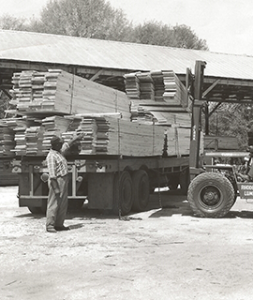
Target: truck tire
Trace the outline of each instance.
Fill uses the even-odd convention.
[[[47,207],[47,202],[46,200],[42,200],[42,205],[39,207],[32,206],[28,206],[29,211],[33,214],[36,215],[46,215]]]
[[[133,211],[138,212],[145,210],[148,204],[149,200],[149,188],[150,190],[149,183],[149,178],[147,172],[143,170],[139,170],[134,172],[132,177],[133,185]]]
[[[202,217],[219,218],[225,216],[230,210],[234,203],[234,189],[230,181],[225,177],[217,173],[203,173],[199,175],[193,179],[189,186],[187,198],[191,208],[197,217]]]
[[[129,213],[131,211],[133,203],[133,186],[131,177],[128,171],[123,171],[121,174],[117,173],[115,174],[113,196],[114,194],[113,203],[113,213],[118,214],[120,208],[121,214],[121,215],[125,215]]]
[[[28,209],[32,214],[37,215],[43,214],[42,211],[43,210],[39,207],[28,206]]]

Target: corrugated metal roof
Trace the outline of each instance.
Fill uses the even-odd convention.
[[[206,51],[184,49],[140,44],[120,42],[56,35],[26,32],[0,30],[0,60],[5,59],[36,62],[54,63],[61,64],[124,70],[146,70],[171,69],[178,74],[185,74],[186,68],[190,67],[194,72],[195,60],[203,60],[207,62],[205,71],[205,75],[210,76],[226,78],[246,79],[253,80],[253,56],[225,54]]]

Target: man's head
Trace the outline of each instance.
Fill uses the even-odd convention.
[[[61,137],[57,136],[53,136],[53,138],[51,140],[51,146],[53,150],[60,151],[62,147],[63,143],[63,139]]]

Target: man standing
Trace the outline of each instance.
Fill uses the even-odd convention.
[[[47,232],[55,232],[65,230],[69,230],[69,227],[64,227],[64,221],[66,216],[68,204],[68,170],[67,161],[65,157],[67,151],[70,147],[76,140],[81,138],[83,136],[77,136],[67,143],[63,143],[63,139],[58,136],[54,136],[51,141],[51,148],[46,158],[47,165],[49,173],[49,182],[48,180],[49,191],[47,207],[46,222],[46,228]]]

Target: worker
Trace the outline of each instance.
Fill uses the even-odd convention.
[[[249,157],[245,157],[244,160],[244,165],[240,168],[236,174],[239,180],[252,182],[253,180],[253,164],[251,162],[253,155],[253,149],[251,148],[250,147]]]
[[[66,216],[68,203],[68,170],[67,161],[65,157],[67,152],[74,143],[76,141],[82,138],[82,135],[76,135],[71,141],[63,143],[63,139],[58,136],[54,136],[51,140],[51,148],[46,158],[47,165],[49,173],[49,178],[48,182],[49,190],[47,207],[46,220],[46,228],[47,232],[51,232],[55,233],[58,231],[69,230],[69,227],[64,227],[64,221]]]

